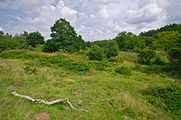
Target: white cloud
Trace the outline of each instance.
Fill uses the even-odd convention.
[[[77,11],[73,9],[72,9],[68,6],[62,1],[61,0],[55,5],[57,6],[50,4],[43,4],[40,6],[35,7],[36,12],[34,11],[32,12],[35,12],[34,17],[30,16],[25,16],[27,17],[21,16],[23,17],[17,16],[16,17],[17,23],[18,25],[11,28],[13,32],[19,32],[26,31],[30,32],[35,31],[39,31],[46,37],[44,38],[48,38],[50,33],[50,27],[54,24],[55,20],[59,19],[60,18],[65,18],[72,23],[74,23],[76,20],[77,15]],[[35,4],[37,4],[41,2],[40,0],[39,2]]]
[[[131,24],[147,23],[149,23],[154,22],[158,20],[164,20],[165,18],[165,14],[163,10],[155,3],[151,3],[151,4],[146,5],[140,9],[139,9],[136,11],[132,10],[128,10],[126,14],[126,18],[128,23]]]
[[[0,31],[4,31],[3,27],[0,27]]]
[[[30,32],[33,31],[40,31],[47,39],[50,33],[50,26],[52,26],[55,21],[61,17],[66,18],[75,28],[78,33],[82,35],[84,39],[88,40],[92,40],[109,39],[115,37],[119,32],[124,31],[129,31],[138,34],[139,32],[163,26],[163,25],[176,22],[177,23],[181,23],[181,13],[178,11],[181,11],[181,0],[119,0],[74,0],[76,1],[68,0],[33,0],[29,1],[25,0],[7,0],[5,1],[0,1],[0,16],[2,19],[0,22],[0,26],[6,30],[12,33],[21,32],[25,30]]]

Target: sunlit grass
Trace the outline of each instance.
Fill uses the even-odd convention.
[[[172,83],[180,85],[179,80],[172,77],[154,73],[149,73],[134,68],[137,66],[135,54],[130,59],[126,56],[120,56],[122,61],[114,64],[110,62],[106,63],[105,68],[107,69],[96,69],[95,61],[85,60],[86,56],[80,54],[74,61],[83,61],[91,66],[91,70],[83,74],[77,73],[64,67],[58,66],[53,64],[49,65],[37,65],[35,60],[22,59],[6,58],[4,59],[0,58],[0,120],[31,120],[36,113],[42,112],[46,112],[50,115],[51,119],[64,120],[112,120],[126,119],[141,120],[154,120],[156,119],[165,120],[177,119],[181,116],[175,116],[175,114],[167,111],[159,107],[150,104],[142,92],[146,90],[151,86],[168,86]],[[29,95],[34,98],[44,99],[49,100],[68,97],[75,107],[79,108],[83,108],[89,111],[88,113],[73,110],[65,105],[58,105],[48,106],[40,104],[34,104],[21,98],[15,97],[10,94],[13,90],[21,94]],[[132,70],[131,75],[119,74],[114,71],[116,67],[121,65],[128,66]],[[42,52],[31,52],[31,54],[44,55]],[[71,59],[76,55],[69,54],[65,56]],[[62,55],[61,53],[57,53],[53,56]],[[81,106],[77,105],[81,99]],[[120,53],[120,55],[128,55],[125,53]],[[45,54],[52,57],[52,54]],[[30,69],[26,67],[30,65]],[[36,67],[36,71],[32,69]]]

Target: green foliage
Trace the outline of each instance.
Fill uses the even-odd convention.
[[[173,48],[171,49],[170,49],[168,53],[168,57],[171,62],[175,64],[177,63],[181,63],[181,48]]]
[[[178,32],[181,33],[181,24],[169,24],[171,25],[167,25],[163,27],[162,27],[159,29],[154,30],[150,30],[146,32],[142,32],[141,31],[140,36],[144,36],[155,37],[158,33],[168,31]]]
[[[0,51],[11,49],[15,49],[19,48],[20,44],[21,45],[19,41],[15,39],[10,36],[1,36],[0,39]]]
[[[145,36],[141,36],[142,37],[139,37],[145,41],[145,46],[150,47],[152,46],[155,39],[156,38]]]
[[[128,32],[129,33],[125,32],[120,32],[122,33],[119,33],[117,37],[115,39],[117,42],[120,50],[127,50],[128,48],[126,47],[130,47],[126,45],[129,44],[126,42],[130,40],[133,35],[132,33]]]
[[[25,59],[31,60],[39,57],[37,56],[39,55],[33,54],[29,54],[24,51],[20,50],[11,50],[7,51],[3,51],[0,55],[1,58],[10,58]]]
[[[173,112],[177,115],[179,115],[179,111],[181,110],[181,90],[180,86],[179,86],[176,84],[171,84],[170,86],[164,87],[156,86],[158,87],[151,87],[147,89],[147,90],[143,92],[145,96],[146,95],[152,96],[154,97],[148,97],[148,102],[158,107],[160,107],[166,110],[167,111]]]
[[[88,54],[89,60],[99,60],[99,61],[103,60],[104,56],[105,56],[104,53],[104,49],[96,45],[92,46]]]
[[[106,48],[108,42],[113,40],[100,40],[98,41],[93,41],[91,44],[91,46],[97,45],[103,48]]]
[[[139,52],[138,57],[138,62],[145,64],[150,64],[151,63],[151,59],[155,57],[155,52],[152,50],[148,48],[147,48],[143,49],[143,50]]]
[[[89,71],[91,67],[86,63],[77,61],[73,61],[70,59],[64,56],[55,56],[48,59],[48,61],[49,63],[57,65],[61,67],[65,67],[66,69],[71,70],[78,73],[85,73]]]
[[[44,37],[38,32],[31,32],[33,33],[29,33],[29,35],[27,37],[27,42],[30,46],[34,47],[38,44],[44,44]]]
[[[117,37],[115,39],[117,42],[120,50],[128,51],[129,50],[135,51],[139,51],[144,48],[145,48],[145,42],[143,38],[142,40],[142,38],[135,35],[129,32],[128,33],[126,32],[123,32],[119,33]]]
[[[53,26],[51,28],[51,33],[52,31],[51,35],[52,39],[51,39],[52,41],[51,42],[47,42],[46,44],[50,44],[51,45],[46,45],[45,49],[47,49],[44,51],[49,51],[50,49],[50,52],[53,52],[57,50],[58,49],[63,49],[69,52],[73,52],[78,51],[85,48],[85,43],[80,35],[78,37],[76,31],[74,29],[70,24],[69,22],[64,19],[60,18],[62,19],[57,20]],[[54,49],[51,47],[53,46],[57,47]]]
[[[165,52],[163,51],[157,51],[156,50],[155,55],[151,60],[151,64],[161,65],[165,65],[165,64],[169,63],[169,59],[168,61],[167,56]]]
[[[175,46],[168,51],[168,57],[171,62],[171,63],[178,64],[176,63],[181,63],[181,37],[180,37],[176,40],[175,45]]]
[[[165,32],[161,32],[156,35],[156,38],[153,44],[153,47],[156,49],[161,49],[165,51],[167,51],[171,49],[171,48],[175,46],[176,41],[179,37],[181,35],[177,32],[171,31],[167,31]]]
[[[73,70],[74,72],[81,73],[86,73],[90,71],[91,66],[86,63],[81,62],[77,61],[75,62],[71,62],[71,63],[66,65],[69,70]]]
[[[2,51],[4,52],[0,53],[0,57],[3,58],[16,58],[20,55],[25,53],[24,52],[19,50],[18,51],[16,50],[9,50],[7,51]]]
[[[107,60],[103,60],[101,61],[95,61],[94,64],[95,69],[100,71],[104,71],[108,68],[109,64],[108,66],[108,61]]]
[[[119,49],[117,43],[114,41],[110,41],[107,45],[105,51],[105,53],[108,59],[109,58],[114,57],[118,55],[119,53]]]
[[[44,46],[42,51],[45,52],[53,52],[58,51],[59,47],[58,43],[53,40],[47,40]]]
[[[117,68],[116,67],[115,72],[120,74],[131,75],[132,70],[128,67],[126,66],[122,66]]]
[[[60,55],[56,56],[51,56],[51,57],[44,55],[38,55],[25,52],[27,51],[17,50],[10,50],[8,51],[4,51],[1,53],[0,54],[0,58],[9,58],[13,59],[11,58],[19,59],[32,60],[36,61],[36,64],[41,66],[43,65],[48,66],[52,66],[52,65],[65,68],[65,69],[73,71],[77,73],[87,73],[89,70],[90,72],[91,66],[89,65],[85,62],[71,60],[70,58]],[[29,66],[26,68],[25,68],[26,70],[31,72],[31,68],[28,68]]]

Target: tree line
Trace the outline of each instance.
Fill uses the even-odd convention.
[[[170,24],[155,30],[151,30],[146,32],[141,32],[138,36],[130,32],[120,32],[115,38],[108,40],[104,40],[91,42],[89,41],[85,42],[82,38],[82,36],[77,34],[75,30],[67,20],[61,18],[56,21],[51,28],[51,35],[50,33],[51,38],[45,41],[44,38],[38,31],[29,33],[24,31],[24,33],[13,36],[0,30],[0,52],[9,49],[22,49],[37,50],[35,49],[41,50],[45,52],[55,52],[61,50],[69,52],[76,52],[82,50],[89,50],[87,55],[90,60],[102,60],[106,58],[111,58],[117,56],[119,53],[119,51],[123,51],[138,52],[138,62],[145,64],[165,64],[169,62],[174,64],[181,63],[181,24]]]

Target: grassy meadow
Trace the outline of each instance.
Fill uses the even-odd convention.
[[[118,56],[112,59],[107,59],[100,61],[89,61],[85,51],[74,53],[65,53],[61,52],[51,53],[45,53],[37,51],[15,50],[7,50],[0,53],[0,120],[29,120],[36,119],[35,116],[39,113],[46,113],[45,119],[60,120],[177,120],[181,119],[181,67],[176,65],[142,65],[137,62],[137,53],[127,52],[120,52]],[[50,101],[55,99],[68,97],[73,105],[77,108],[82,108],[87,110],[90,112],[76,111],[63,104],[58,104],[50,106],[42,104],[35,104],[21,98],[11,95],[12,90],[17,92],[17,93],[30,96],[34,98],[42,99]]]

